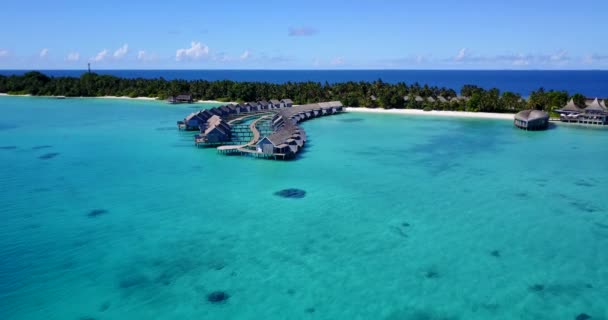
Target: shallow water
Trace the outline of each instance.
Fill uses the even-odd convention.
[[[0,319],[481,319],[573,319],[582,312],[596,319],[608,319],[608,205],[606,198],[608,131],[559,126],[544,132],[526,132],[514,129],[509,121],[368,114],[345,114],[304,122],[309,142],[297,161],[278,162],[218,154],[213,150],[192,147],[192,134],[168,129],[192,110],[187,106],[170,106],[160,102],[0,97],[0,219]],[[209,303],[208,294],[220,290],[230,295],[225,302]],[[286,189],[301,189],[300,197],[284,197],[276,193]]]

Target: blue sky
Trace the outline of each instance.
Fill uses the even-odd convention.
[[[447,0],[403,1],[317,1],[163,1],[157,4],[150,1],[34,1],[5,1],[0,12],[0,69],[83,69],[89,61],[97,69],[424,69],[608,69],[608,0],[566,1],[562,0],[456,1]]]

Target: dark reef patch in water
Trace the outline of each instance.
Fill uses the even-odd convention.
[[[519,198],[523,198],[524,199],[529,197],[529,194],[526,192],[518,192],[514,194],[515,196]]]
[[[48,160],[53,158],[59,155],[61,153],[52,152],[54,153],[47,153],[40,156],[37,158],[44,160]]]
[[[19,127],[16,125],[10,124],[0,123],[0,131],[4,130],[15,129]]]
[[[578,315],[575,318],[575,320],[587,320],[592,319],[592,317],[585,313],[582,313]]]
[[[397,235],[398,235],[404,238],[408,238],[409,236],[403,228],[404,227],[393,226],[389,226],[390,230]]]
[[[104,209],[93,209],[86,215],[89,217],[95,217],[109,213],[109,211]]]
[[[607,224],[599,223],[601,222],[596,222],[593,224],[597,227],[604,229],[608,229],[608,225]]]
[[[289,295],[292,296],[294,295],[296,291],[293,289],[289,289],[285,292]]]
[[[497,257],[501,257],[501,252],[498,250],[492,250],[490,253],[491,256],[499,258]]]
[[[586,187],[592,187],[596,186],[592,183],[588,181],[583,179],[580,179],[576,181],[573,183],[577,186]]]
[[[425,272],[425,278],[430,279],[434,279],[439,277],[439,273],[437,271],[431,270],[429,270]]]
[[[111,306],[110,302],[104,302],[104,304],[103,302],[99,308],[99,311],[102,312],[103,312],[107,311],[110,307]]]
[[[314,307],[308,307],[310,308],[306,308],[305,311],[307,313],[314,313],[316,311]]]
[[[95,320],[97,319],[93,317],[83,316],[85,317],[80,317],[79,320]]]
[[[576,208],[577,210],[582,211],[588,213],[593,213],[599,211],[600,211],[600,209],[587,202],[576,200],[572,200],[574,201],[570,201],[570,205]]]
[[[207,295],[207,300],[212,303],[216,304],[220,303],[224,303],[230,298],[229,294],[223,291],[213,291]]]
[[[119,288],[123,289],[127,289],[142,286],[149,283],[149,279],[146,277],[142,275],[138,274],[129,274],[119,280]]]
[[[9,146],[0,146],[0,150],[13,150],[17,149],[17,146],[11,145]]]
[[[40,146],[35,146],[30,149],[34,150],[38,150],[43,149],[52,148],[52,146],[50,145],[38,145]]]
[[[392,313],[387,316],[384,320],[455,320],[460,319],[456,316],[448,315],[442,313],[438,313],[432,310],[413,310],[409,308],[408,309],[400,310]]]
[[[528,287],[528,290],[532,292],[541,292],[545,290],[545,286],[542,284],[535,284]]]
[[[284,198],[295,199],[300,199],[305,197],[306,193],[306,191],[301,189],[289,188],[290,189],[285,189],[275,192],[274,195],[277,196]]]

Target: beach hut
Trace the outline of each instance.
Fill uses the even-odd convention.
[[[514,117],[514,125],[520,129],[529,130],[544,130],[548,128],[549,122],[549,115],[547,112],[539,110],[524,110],[517,113]]]
[[[446,103],[449,101],[446,98],[440,95],[440,96],[437,97],[437,100],[441,103]]]
[[[415,100],[416,103],[420,103],[424,102],[424,99],[420,96],[415,96],[414,100]]]
[[[432,97],[427,97],[426,101],[429,103],[435,103],[436,101],[436,99],[431,96]]]
[[[290,99],[282,99],[280,102],[282,108],[289,108],[293,106],[293,101]]]

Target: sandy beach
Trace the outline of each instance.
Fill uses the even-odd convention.
[[[509,120],[513,120],[514,114],[491,113],[458,111],[425,111],[417,109],[386,109],[364,108],[361,107],[357,108],[348,107],[344,109],[348,112],[358,112],[369,113],[390,114],[412,115],[435,116],[456,117],[473,118],[492,119]]]

